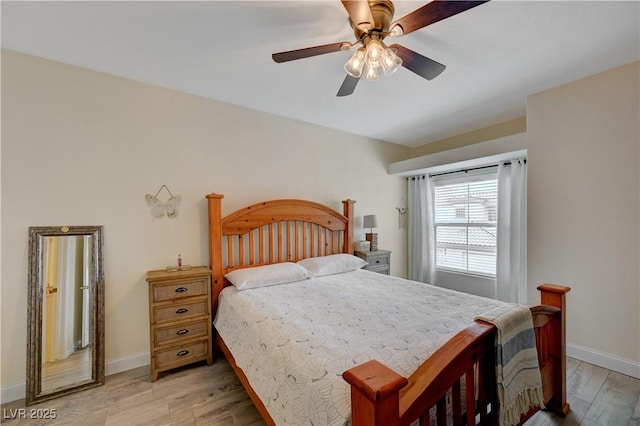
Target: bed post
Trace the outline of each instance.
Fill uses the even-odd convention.
[[[350,199],[342,200],[343,206],[343,215],[348,218],[347,228],[344,235],[344,247],[343,252],[353,254],[354,252],[354,205],[355,201]]]
[[[222,226],[221,201],[224,196],[220,194],[211,193],[206,196],[208,203],[209,229],[209,249],[210,267],[212,271],[212,283],[211,310],[212,318],[215,314],[217,309],[218,297],[224,286],[224,281],[222,263]]]
[[[547,337],[549,345],[548,349],[550,354],[558,361],[554,363],[553,374],[553,396],[546,405],[548,410],[563,416],[567,415],[570,407],[566,400],[566,297],[566,293],[570,291],[569,287],[552,284],[542,284],[536,288],[541,292],[541,304],[555,307],[560,309],[558,327]]]
[[[376,360],[371,360],[345,371],[342,375],[345,381],[351,385],[352,419],[352,426],[397,426],[399,422],[399,390],[407,385],[408,380]]]

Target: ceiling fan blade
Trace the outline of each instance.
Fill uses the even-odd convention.
[[[359,80],[359,78],[352,77],[351,75],[347,74],[347,75],[340,88],[337,94],[338,97],[341,97],[351,95],[354,91]]]
[[[351,47],[351,42],[338,42],[335,43],[323,45],[300,49],[272,54],[272,57],[275,62],[280,63],[299,59],[311,57],[324,54],[331,53],[343,50],[345,48]]]
[[[461,1],[455,0],[449,1],[439,0],[435,0],[421,7],[392,23],[390,27],[391,31],[398,25],[402,28],[401,34],[407,34],[472,8],[480,5],[490,0],[470,1]]]
[[[446,66],[438,62],[417,53],[409,49],[397,44],[394,44],[388,47],[396,50],[396,54],[402,59],[402,66],[422,77],[428,80],[432,80],[433,79],[443,72]]]
[[[347,11],[353,23],[362,31],[367,31],[374,27],[374,21],[368,1],[364,0],[342,0],[343,5]]]

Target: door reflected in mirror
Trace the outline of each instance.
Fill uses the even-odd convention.
[[[102,267],[102,227],[31,227],[30,232],[29,342],[28,347],[27,404],[52,398],[104,383],[103,290]]]

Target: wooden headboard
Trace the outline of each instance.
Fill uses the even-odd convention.
[[[289,261],[295,262],[301,259],[338,253],[354,253],[354,200],[343,200],[343,215],[329,207],[311,201],[294,199],[285,199],[260,202],[239,210],[223,218],[221,212],[223,195],[212,193],[206,196],[208,201],[210,266],[213,272],[212,283],[212,313],[215,314],[219,294],[227,284],[224,275],[231,270]]]

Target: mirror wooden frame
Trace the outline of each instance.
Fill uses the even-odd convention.
[[[29,268],[28,281],[27,370],[26,382],[27,388],[25,404],[29,405],[105,384],[104,317],[104,283],[103,260],[103,226],[60,226],[58,227],[29,227]],[[92,316],[90,326],[90,339],[92,346],[91,375],[89,379],[63,386],[46,392],[42,392],[42,346],[44,285],[43,280],[43,238],[51,236],[92,236],[91,262],[93,266],[91,281],[94,290],[91,299],[91,308]]]

